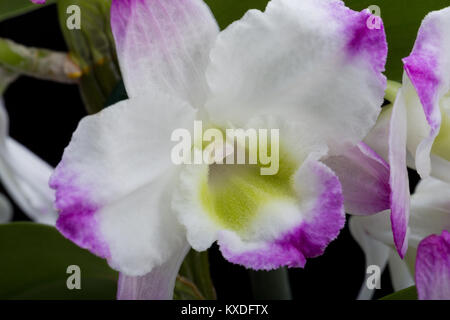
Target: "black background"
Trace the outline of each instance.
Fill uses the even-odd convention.
[[[38,80],[27,77],[22,77],[9,87],[4,98],[10,118],[10,135],[30,149],[53,166],[58,163],[62,155],[63,149],[67,146],[79,120],[86,115],[77,86]],[[365,268],[363,253],[351,236],[347,224],[336,240],[330,244],[323,256],[308,260],[305,269],[293,269],[289,270],[293,295],[294,299],[310,300],[325,299],[355,299],[364,278]],[[63,51],[67,50],[59,28],[55,5],[0,23],[0,37],[9,38],[21,44]],[[229,263],[223,259],[216,246],[210,250],[211,271],[219,299],[247,299],[252,298],[250,279],[246,269]],[[375,293],[375,299],[392,292],[388,271],[384,271],[382,279],[382,288]],[[27,220],[26,216],[15,206],[15,220]],[[414,174],[410,179],[413,186],[418,180]]]

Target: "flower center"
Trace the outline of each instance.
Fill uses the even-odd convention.
[[[257,217],[260,209],[274,201],[295,202],[296,198],[293,186],[293,176],[299,166],[298,162],[294,160],[280,147],[279,158],[279,168],[277,173],[273,175],[262,175],[260,169],[267,166],[262,165],[259,156],[256,164],[215,164],[209,165],[207,178],[202,185],[201,190],[201,203],[205,210],[212,216],[214,220],[225,228],[241,233],[246,230],[251,222]]]

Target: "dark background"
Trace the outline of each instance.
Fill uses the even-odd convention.
[[[10,119],[10,135],[49,163],[54,166],[59,162],[64,149],[68,144],[79,120],[86,115],[77,86],[38,80],[23,76],[9,87],[4,98]],[[352,238],[346,225],[336,240],[330,244],[323,256],[313,259],[309,259],[304,269],[293,269],[289,270],[293,299],[355,299],[364,278],[365,266],[363,252]],[[17,18],[0,23],[0,37],[8,38],[25,45],[67,51],[59,26],[55,6],[50,6]],[[211,272],[219,299],[252,299],[251,283],[248,271],[243,267],[231,264],[224,260],[217,248],[213,247],[210,251]],[[375,293],[375,299],[392,292],[388,270],[382,276],[382,288]],[[29,220],[16,206],[14,220]],[[418,180],[414,174],[410,179],[413,186]]]

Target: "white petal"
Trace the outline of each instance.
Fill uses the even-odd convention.
[[[117,300],[167,300],[172,299],[174,291],[175,283],[180,267],[184,259],[190,248],[187,244],[183,246],[177,252],[162,265],[154,268],[151,272],[143,276],[131,276],[121,273],[119,277]]]
[[[176,169],[171,160],[171,150],[174,144],[170,141],[173,130],[180,128],[191,128],[197,112],[187,104],[162,94],[154,94],[124,101],[82,120],[51,179],[51,185],[56,191],[56,205],[61,213],[56,226],[65,236],[80,246],[88,249],[96,254],[107,258],[113,267],[129,275],[143,275],[151,271],[153,267],[163,264],[183,243],[184,233],[170,209],[170,201]]]
[[[433,178],[428,178],[419,183],[414,194],[411,198],[411,217],[410,224],[411,232],[410,239],[411,247],[412,245],[415,249],[424,238],[431,234],[438,234],[444,229],[450,229],[450,185]]]
[[[431,165],[432,163],[431,174],[432,176],[448,183],[450,183],[450,162],[434,154],[431,154],[430,159],[431,157]]]
[[[389,257],[389,262],[388,262],[391,280],[393,287],[395,292],[400,290],[405,289],[413,285],[414,285],[414,281],[410,271],[407,265],[399,256],[395,251],[391,251]]]
[[[207,100],[207,108],[214,123],[226,126],[228,121],[238,126],[244,126],[251,117],[262,115],[277,115],[289,120],[301,122],[311,139],[318,143],[327,143],[333,153],[362,141],[377,119],[383,99],[386,82],[383,75],[386,53],[385,37],[383,28],[371,30],[367,28],[368,12],[355,12],[345,7],[341,1],[315,0],[296,1],[292,0],[272,0],[264,13],[251,9],[244,17],[221,32],[211,53],[211,64],[207,70],[207,79],[212,91],[211,99]]]
[[[366,267],[364,271],[367,271],[367,267],[374,265],[379,267],[381,271],[385,268],[391,249],[385,244],[372,236],[373,229],[370,231],[370,225],[374,222],[379,222],[374,224],[379,226],[383,224],[383,220],[388,222],[388,217],[387,213],[380,213],[380,214],[368,217],[356,217],[358,216],[351,217],[349,224],[350,231],[353,237],[357,242],[359,244],[365,255]],[[371,275],[365,272],[366,277],[365,277],[358,296],[358,300],[370,300],[374,293],[374,289],[370,289],[367,285],[367,278]]]
[[[205,70],[209,60],[209,53],[219,31],[218,27],[207,5],[201,0],[113,0],[111,10],[111,24],[116,43],[117,52],[127,92],[130,97],[135,97],[146,92],[162,91],[188,101],[196,107],[202,106],[208,91],[205,78]]]
[[[393,107],[392,105],[388,105],[384,107],[379,115],[375,125],[370,131],[368,135],[364,138],[364,142],[380,156],[386,161],[389,161],[388,157],[389,147],[388,149],[389,141],[389,131],[390,121],[392,113]]]
[[[407,122],[406,115],[407,115],[405,98],[402,88],[398,92],[392,113],[389,131],[389,153],[390,175],[391,199],[391,222],[395,245],[399,255],[403,258],[406,252],[408,245],[407,233],[410,211],[410,202],[409,179],[406,164]]]
[[[405,72],[415,90],[415,96],[412,92],[410,96],[412,112],[418,120],[414,122],[409,122],[410,131],[417,130],[416,126],[418,125],[420,130],[416,137],[409,142],[410,151],[415,154],[416,166],[419,173],[423,178],[427,178],[431,171],[430,154],[435,139],[439,132],[441,124],[441,119],[440,102],[443,98],[450,90],[450,58],[448,54],[450,47],[450,7],[442,10],[429,13],[423,21],[419,31],[415,45],[410,55],[403,60],[404,64]],[[417,104],[421,104],[421,112],[418,111]],[[404,80],[404,85],[409,86],[409,83]]]

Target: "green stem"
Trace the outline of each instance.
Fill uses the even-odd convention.
[[[292,300],[291,288],[290,288],[288,272],[286,268],[281,268],[276,270],[270,271],[249,271],[251,280],[253,295],[254,299],[259,300]]]
[[[6,91],[7,87],[14,81],[15,81],[18,76],[19,75],[15,72],[2,67],[0,67],[0,96],[3,95],[4,91]]]
[[[111,0],[58,0],[58,14],[62,32],[67,45],[72,55],[82,70],[83,74],[79,82],[81,92],[86,109],[91,114],[95,113],[103,109],[107,100],[117,85],[121,78],[114,47],[113,37],[111,32],[109,14],[111,4]],[[81,29],[69,30],[66,26],[67,15],[66,10],[68,5],[78,5],[82,10]]]
[[[0,38],[0,65],[12,71],[23,74],[42,79],[66,83],[77,83],[82,74],[80,68],[75,64],[67,53],[59,52],[55,52],[50,50],[37,48],[30,48],[16,43],[8,39]]]

